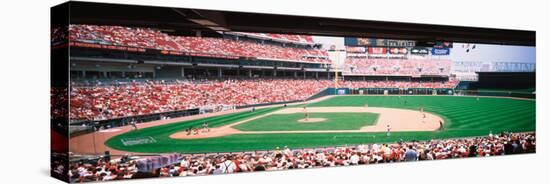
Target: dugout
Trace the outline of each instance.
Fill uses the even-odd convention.
[[[160,120],[164,118],[175,118],[179,117],[195,115],[199,114],[199,109],[197,108],[195,109],[190,109],[186,110],[174,111],[160,113],[156,113],[143,115],[129,116],[118,118],[109,119],[101,120],[74,120],[69,123],[70,138],[71,137],[93,132],[97,130],[124,126],[129,125],[131,121],[138,123],[148,122],[153,121]]]

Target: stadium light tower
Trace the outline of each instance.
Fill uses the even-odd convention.
[[[334,85],[334,86],[336,90],[339,86],[338,85],[339,76],[338,75],[338,71],[341,71],[343,67],[343,61],[345,60],[346,54],[345,50],[341,48],[337,48],[335,45],[331,45],[329,51],[328,49],[328,54],[329,58],[332,62],[331,67],[334,71],[335,76]]]

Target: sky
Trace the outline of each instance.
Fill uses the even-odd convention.
[[[313,36],[313,39],[315,43],[319,43],[323,44],[323,48],[325,49],[329,49],[331,44],[336,46],[336,49],[345,49],[344,42],[344,38],[342,37],[336,37],[318,36]]]
[[[467,47],[462,47],[467,45],[460,43],[454,43],[452,48],[450,58],[454,61],[479,61],[502,62],[511,62],[532,63],[536,63],[536,48],[527,46],[515,46],[501,45],[479,44],[474,44],[476,45],[475,49],[470,49],[470,51],[466,52]],[[470,48],[471,48],[473,44],[470,44]]]
[[[497,45],[487,44],[475,44],[476,45],[475,49],[471,49],[474,44],[471,44],[470,45],[470,51],[466,52],[466,47],[462,47],[467,45],[464,43],[455,43],[451,50],[449,58],[454,61],[469,61],[492,62],[509,62],[532,63],[536,62],[536,47],[522,46]],[[337,49],[344,49],[344,37],[339,37],[313,36],[314,42],[323,44],[324,48],[327,49],[332,45],[335,45]]]

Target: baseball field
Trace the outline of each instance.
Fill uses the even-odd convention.
[[[504,131],[520,132],[535,131],[535,100],[504,98],[443,96],[335,96],[319,101],[306,104],[262,108],[222,115],[155,126],[127,132],[115,136],[105,141],[105,145],[113,149],[130,152],[153,153],[177,152],[184,153],[234,152],[238,151],[271,150],[277,147],[288,146],[292,148],[335,146],[346,144],[382,143],[388,142],[438,139],[489,135],[490,132],[497,133]],[[189,127],[198,128],[206,122],[211,130],[196,135],[185,132]]]

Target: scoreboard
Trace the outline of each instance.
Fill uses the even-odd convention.
[[[386,39],[366,38],[346,38],[345,41],[345,45],[352,46],[356,46],[377,47],[413,47],[416,45],[416,41],[410,40],[404,40]]]

